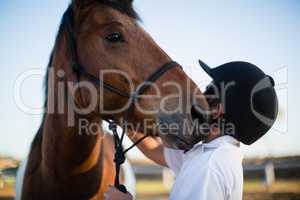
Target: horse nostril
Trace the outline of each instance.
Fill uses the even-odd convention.
[[[209,123],[210,121],[210,116],[207,110],[203,109],[200,105],[194,104],[191,109],[191,114],[193,121],[197,120],[199,124],[200,123]]]

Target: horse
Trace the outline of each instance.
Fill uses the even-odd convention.
[[[128,103],[131,93],[150,76],[156,70],[154,83],[158,88],[150,87],[143,91],[143,95],[153,95],[159,90],[160,95],[150,98],[146,96],[138,98],[138,103],[132,104],[130,115],[126,120],[134,125],[141,125],[134,130],[153,137],[159,137],[166,146],[179,148],[190,145],[194,142],[192,136],[183,133],[192,126],[193,119],[198,117],[203,113],[195,112],[194,106],[195,102],[193,97],[197,94],[196,104],[207,110],[209,105],[196,85],[174,61],[162,50],[139,24],[139,17],[134,9],[132,0],[73,0],[63,15],[47,69],[45,85],[45,111],[41,125],[32,143],[28,157],[22,182],[21,195],[21,200],[50,200],[57,199],[100,200],[109,186],[114,184],[115,172],[113,159],[115,151],[113,138],[101,127],[104,119],[114,119],[119,125],[129,111],[121,109]],[[178,134],[162,134],[157,127],[160,123],[169,125],[173,123],[179,124]],[[117,71],[122,73],[105,73],[101,79],[95,78],[102,71]],[[88,124],[98,124],[89,128],[82,128],[83,123]],[[124,74],[128,76],[132,84],[125,79]],[[150,124],[151,128],[144,124],[145,119]],[[141,112],[145,110],[154,110],[158,112]],[[104,112],[107,111],[118,110],[118,112]],[[162,102],[166,109],[161,109]],[[88,86],[96,88],[90,90]],[[167,84],[171,81],[176,84]],[[166,111],[175,111],[170,114]],[[179,86],[181,93],[177,92]],[[88,108],[90,112],[85,112]],[[184,126],[184,121],[188,122]]]

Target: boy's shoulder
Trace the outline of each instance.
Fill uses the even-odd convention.
[[[242,167],[243,155],[239,147],[229,143],[224,143],[215,149],[211,155],[210,160],[210,167],[211,167],[217,171],[223,173],[234,173],[242,171]]]

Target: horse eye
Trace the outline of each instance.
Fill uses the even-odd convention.
[[[107,36],[106,39],[107,41],[113,43],[124,42],[124,39],[121,33],[115,32],[117,33],[113,33]]]

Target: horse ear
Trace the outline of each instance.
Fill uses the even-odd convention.
[[[123,4],[124,6],[124,2],[126,4],[133,4],[133,1],[135,0],[101,0],[104,1],[111,3],[121,4],[122,5]]]
[[[93,2],[97,0],[72,0],[72,4],[76,7],[78,8],[82,7],[86,5],[88,5]]]
[[[81,7],[87,5],[88,5],[94,2],[105,3],[110,3],[122,5],[127,4],[127,6],[131,7],[133,3],[134,0],[72,0],[72,4],[76,7]]]

